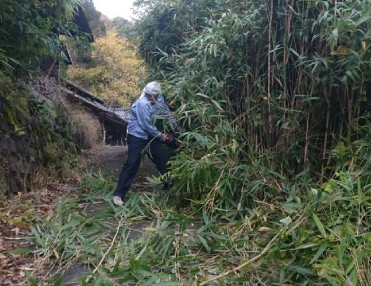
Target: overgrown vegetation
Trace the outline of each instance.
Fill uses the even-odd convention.
[[[366,108],[369,71],[369,49],[370,3],[366,1],[338,2],[334,4],[324,1],[302,1],[289,3],[278,1],[263,3],[255,1],[215,1],[207,7],[197,1],[179,2],[163,1],[159,2],[137,1],[137,5],[146,7],[146,15],[139,24],[142,34],[158,34],[156,45],[145,36],[140,46],[146,46],[148,52],[140,50],[141,54],[152,69],[151,78],[162,78],[168,87],[168,92],[178,106],[178,113],[189,132],[184,137],[184,148],[173,162],[173,176],[181,193],[187,190],[191,199],[202,199],[202,203],[225,207],[229,200],[236,202],[247,199],[245,193],[255,193],[263,197],[283,189],[282,182],[290,179],[324,181],[336,173],[332,150],[339,150],[348,145],[356,139],[365,140],[358,130],[366,128],[367,119],[359,119]],[[175,35],[167,28],[183,30],[180,44],[170,47],[167,38]],[[201,26],[191,20],[193,13],[203,13],[203,21]],[[161,19],[161,28],[150,24],[156,19]],[[347,170],[347,164],[338,167]],[[201,11],[192,9],[196,4]]]
[[[269,252],[269,256],[281,262],[282,271],[270,269],[276,279],[266,281],[264,275],[258,276],[267,286],[276,283],[326,285],[368,285],[360,268],[352,273],[346,267],[340,272],[328,270],[343,263],[343,256],[334,257],[335,249],[342,248],[352,260],[355,245],[336,231],[346,226],[368,241],[368,223],[369,207],[364,205],[355,217],[348,204],[350,198],[368,196],[369,179],[370,129],[366,111],[370,102],[369,76],[371,1],[211,1],[137,1],[137,6],[145,12],[138,26],[142,38],[140,53],[152,71],[151,78],[161,78],[168,86],[168,92],[178,106],[178,113],[189,132],[183,136],[183,149],[172,162],[172,176],[175,183],[172,195],[182,206],[187,199],[193,208],[202,208],[215,215],[220,215],[229,220],[242,219],[262,202],[269,205],[276,201],[281,207],[274,207],[273,216],[267,218],[277,234],[280,222],[299,228],[281,238],[281,242]],[[312,243],[319,234],[324,240],[317,246],[305,248],[288,256],[282,255],[287,244],[301,249],[303,243]],[[295,212],[309,216],[301,223],[295,220]],[[323,244],[333,241],[328,232],[338,240],[328,250]],[[368,265],[369,255],[365,255],[361,262]],[[357,231],[360,219],[364,228]],[[313,257],[319,260],[313,265]]]
[[[82,109],[81,106],[74,107],[70,106],[70,111],[69,113],[74,124],[76,128],[76,132],[79,136],[80,139],[79,146],[84,149],[94,149],[97,147],[102,145],[103,139],[102,140],[103,134],[102,127],[99,121],[96,117]]]
[[[78,0],[73,0],[57,1],[59,0],[46,1],[32,0],[34,1],[23,0],[19,1],[5,0],[1,2],[0,21],[1,27],[0,32],[0,69],[1,75],[15,76],[26,75],[37,72],[41,61],[48,58],[56,59],[61,56],[60,34],[69,35],[77,34],[77,27],[72,21],[76,6],[81,2]]]
[[[35,173],[53,176],[57,180],[62,180],[71,175],[70,168],[76,164],[79,146],[83,146],[84,137],[80,135],[75,124],[60,101],[56,99],[54,103],[50,101],[42,103],[32,96],[30,90],[25,86],[18,86],[12,82],[9,78],[2,78],[0,81],[0,119],[2,123],[0,133],[1,151],[0,166],[0,178],[4,183],[0,189],[0,193],[6,193],[19,192],[31,189],[36,183],[40,183],[43,179],[35,180]]]
[[[369,186],[362,185],[361,178],[355,182],[343,172],[320,189],[313,189],[306,195],[300,194],[300,189],[292,187],[290,198],[284,203],[281,196],[269,202],[254,200],[255,207],[248,210],[242,219],[237,211],[230,210],[227,216],[213,215],[206,211],[185,209],[181,212],[160,194],[144,193],[132,195],[124,207],[115,207],[110,201],[114,186],[109,178],[86,173],[81,192],[72,197],[57,200],[57,209],[46,218],[37,218],[37,224],[31,229],[38,247],[37,253],[54,262],[60,274],[78,260],[89,265],[76,281],[80,285],[121,285],[125,283],[136,285],[260,285],[369,285],[371,277],[368,270],[370,266],[368,225],[369,215]],[[223,277],[215,278],[222,273]]]
[[[91,191],[75,200],[66,199],[59,211],[47,218],[41,219],[33,231],[40,252],[47,257],[54,257],[62,267],[76,259],[92,264],[91,271],[81,278],[81,285],[120,285],[124,284],[145,285],[333,285],[339,286],[370,285],[370,185],[371,126],[367,113],[369,98],[371,1],[257,1],[253,0],[237,1],[151,1],[139,0],[135,3],[143,14],[137,28],[142,36],[139,51],[151,72],[150,79],[162,79],[167,94],[178,108],[177,113],[188,132],[181,137],[182,147],[171,162],[174,186],[168,196],[141,194],[132,196],[123,208],[117,208],[110,203],[112,188],[103,178],[87,178],[85,188]],[[78,203],[91,202],[103,191],[108,193],[102,198],[108,202],[92,217],[78,207]],[[153,224],[140,231],[141,235],[133,237],[134,221],[151,220]]]
[[[1,193],[24,191],[30,189],[34,181],[34,174],[43,170],[59,179],[64,179],[69,173],[70,168],[76,163],[76,158],[79,148],[83,146],[83,140],[70,116],[66,111],[65,104],[61,98],[59,87],[54,79],[48,79],[40,74],[41,66],[45,73],[50,75],[55,66],[62,66],[66,57],[62,35],[69,37],[76,36],[85,38],[84,34],[79,31],[74,18],[80,0],[52,1],[6,1],[1,2],[0,21],[0,126],[0,169]]]

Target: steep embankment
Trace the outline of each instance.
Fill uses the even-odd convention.
[[[62,179],[67,176],[71,166],[76,163],[76,156],[85,143],[83,133],[79,129],[78,117],[71,114],[68,104],[62,95],[59,86],[54,79],[46,77],[41,77],[27,84],[15,85],[10,80],[2,79],[0,86],[0,192],[10,194],[24,191],[31,188],[36,183],[40,183],[40,179],[44,176],[34,177],[39,173],[47,174],[54,179]]]

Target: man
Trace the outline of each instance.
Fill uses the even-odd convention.
[[[168,172],[168,163],[169,155],[161,142],[165,142],[167,136],[159,131],[154,125],[153,119],[157,115],[161,115],[168,119],[178,131],[183,132],[183,128],[177,126],[173,117],[161,94],[161,86],[156,82],[151,82],[146,85],[140,98],[132,105],[130,118],[128,128],[128,135],[127,139],[128,149],[128,157],[120,174],[119,180],[112,200],[115,205],[123,205],[123,200],[131,185],[140,166],[143,151],[148,145],[148,149],[149,156],[156,166],[159,172],[163,175]]]

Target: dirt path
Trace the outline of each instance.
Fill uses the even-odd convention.
[[[123,165],[126,160],[128,151],[126,146],[106,146],[108,147],[103,147],[97,151],[94,159],[88,167],[91,170],[96,173],[101,172],[106,175],[113,174],[117,181]],[[136,190],[140,184],[147,182],[147,177],[158,176],[158,174],[155,166],[149,158],[146,155],[142,162],[141,166],[135,179],[133,185],[133,190]]]
[[[95,152],[94,158],[87,168],[94,173],[102,173],[103,176],[109,176],[113,174],[115,178],[115,184],[117,181],[123,165],[127,158],[127,147],[123,146],[105,146]],[[143,160],[140,168],[131,188],[130,192],[139,192],[146,188],[145,184],[148,177],[159,176],[155,166],[147,156]],[[77,262],[69,267],[63,274],[63,281],[62,285],[79,285],[79,283],[73,284],[74,281],[85,274],[85,273],[93,271],[94,267],[80,262]],[[92,204],[84,210],[92,216],[101,209],[108,206],[108,203],[104,201],[100,201],[101,204]],[[151,222],[142,221],[140,222],[131,223],[130,228],[141,231],[147,227]],[[57,278],[58,274],[54,276]]]
[[[76,279],[93,270],[91,266],[78,261],[63,270],[51,269],[49,264],[44,265],[39,269],[39,260],[44,260],[43,256],[35,255],[32,252],[34,245],[23,238],[32,235],[29,224],[33,223],[34,212],[38,212],[41,217],[46,217],[55,207],[56,197],[70,196],[74,196],[75,190],[79,185],[74,179],[70,183],[49,185],[42,189],[29,193],[22,194],[8,201],[6,200],[0,204],[0,285],[28,285],[25,275],[25,271],[29,271],[40,270],[41,274],[35,273],[36,277],[40,275],[46,278],[52,276],[56,280],[62,273],[64,277],[62,285],[80,285],[82,282],[76,282]],[[114,177],[113,181],[115,186],[123,165],[127,157],[127,147],[121,146],[105,146],[94,152],[90,152],[88,156],[89,160],[83,159],[86,163],[81,163],[82,168],[97,174],[101,173],[104,178]],[[130,193],[146,191],[157,191],[147,185],[147,177],[158,176],[156,168],[152,162],[145,156],[132,186]],[[94,203],[85,203],[81,211],[85,212],[88,216],[92,217],[99,212],[109,211],[112,209],[107,199],[93,197]],[[150,222],[145,220],[129,222],[130,228],[141,232],[148,226]],[[117,222],[113,214],[109,219],[112,227],[116,228]],[[101,230],[110,237],[113,229]],[[138,234],[135,232],[130,234],[129,241]],[[20,248],[26,250],[14,254],[14,250],[18,251]],[[26,248],[30,250],[28,254]]]
[[[92,169],[93,172],[97,172],[101,171],[103,173],[108,174],[113,173],[116,179],[118,179],[119,174],[125,161],[127,157],[127,152],[128,150],[126,146],[105,146],[98,150],[94,156],[94,159],[88,167],[88,169]]]

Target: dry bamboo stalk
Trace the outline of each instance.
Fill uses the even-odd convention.
[[[306,212],[303,212],[296,221],[290,229],[286,226],[279,231],[276,235],[266,246],[261,253],[253,258],[237,267],[213,278],[203,282],[198,285],[202,286],[214,281],[215,281],[228,275],[232,273],[236,273],[239,270],[253,262],[261,258],[265,253],[269,251],[269,250],[281,235],[285,233],[287,235],[289,235],[306,220],[308,216],[307,216]]]
[[[260,254],[256,256],[248,261],[233,269],[224,273],[213,278],[203,282],[199,284],[200,286],[205,285],[219,279],[224,277],[230,274],[230,273],[234,273],[239,270],[251,263],[261,258],[272,246],[275,242],[280,236],[286,228],[286,227],[276,234],[276,235],[267,245]]]
[[[106,257],[108,253],[109,253],[113,246],[115,242],[118,235],[119,231],[121,228],[125,220],[124,216],[122,214],[119,222],[119,226],[118,224],[116,231],[114,238],[113,238],[110,246],[102,258],[99,263],[93,271],[92,273],[95,273],[102,264]],[[89,278],[88,276],[87,281]]]

